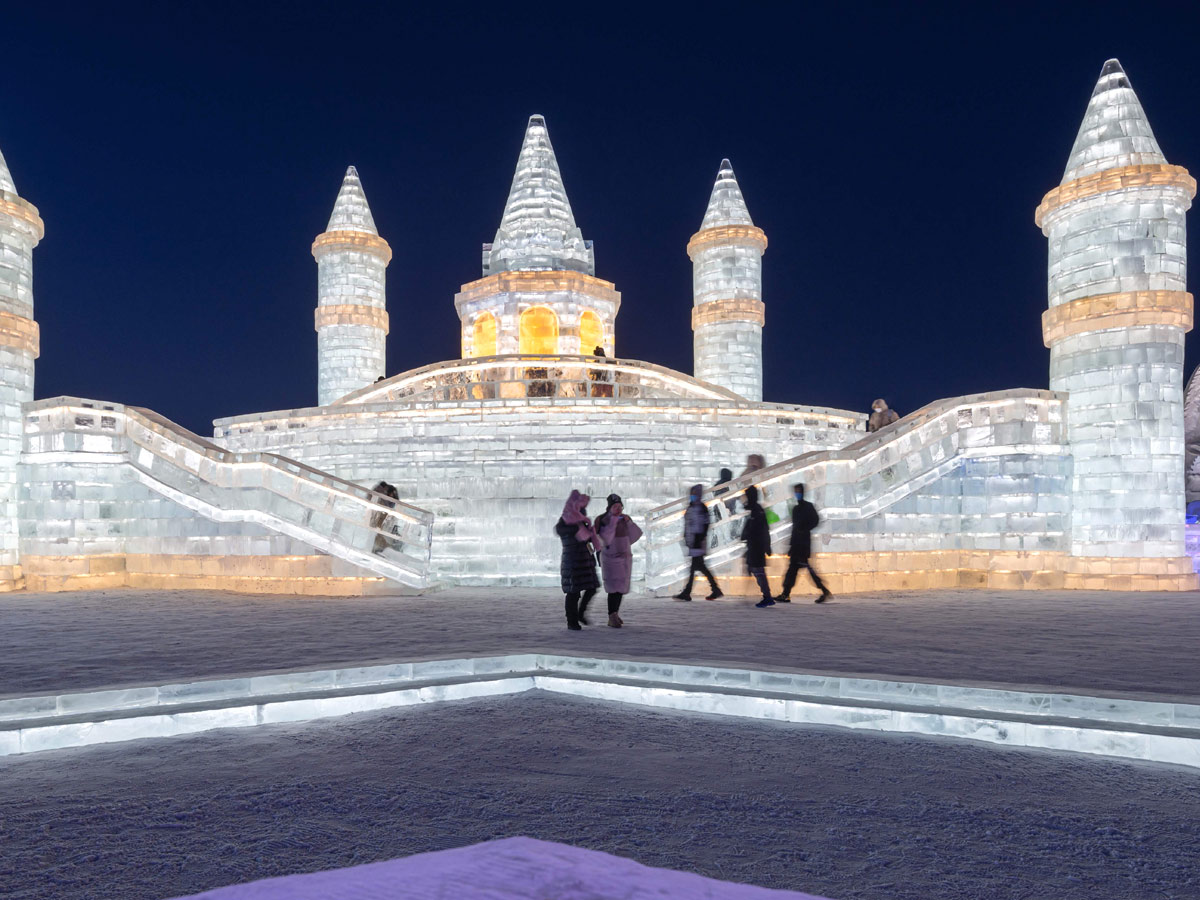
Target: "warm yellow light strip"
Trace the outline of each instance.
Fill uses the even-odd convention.
[[[1119,167],[1105,170],[1073,180],[1049,191],[1035,211],[1035,223],[1041,228],[1048,213],[1071,202],[1104,193],[1142,186],[1175,186],[1184,188],[1188,193],[1189,199],[1195,196],[1197,189],[1197,182],[1184,167],[1166,164],[1144,164]]]
[[[389,330],[389,316],[385,310],[372,306],[352,304],[320,306],[315,309],[315,327],[318,331],[323,327],[333,325],[364,325],[381,329],[387,334]]]
[[[39,215],[37,207],[14,194],[4,191],[0,191],[0,215],[6,214],[31,226],[35,236],[35,242],[41,240],[44,236],[44,224]]]
[[[1055,342],[1069,336],[1104,329],[1156,324],[1180,327],[1186,332],[1191,330],[1193,325],[1193,294],[1182,291],[1131,291],[1096,295],[1082,298],[1050,308],[1042,314],[1044,344],[1049,348]]]
[[[40,354],[40,331],[38,323],[34,320],[5,311],[0,311],[0,344],[29,352],[36,359]]]
[[[388,243],[381,237],[357,231],[332,231],[318,235],[312,245],[312,254],[316,260],[326,253],[341,250],[354,250],[371,253],[381,257],[386,266],[392,258],[392,252]]]
[[[502,272],[462,285],[461,290],[455,297],[456,306],[495,294],[508,292],[547,293],[571,291],[614,303],[620,303],[620,293],[616,291],[613,283],[580,272],[560,271],[522,271]]]
[[[752,244],[758,246],[759,252],[764,252],[768,245],[768,241],[764,231],[756,226],[736,225],[730,225],[704,229],[693,235],[688,242],[687,251],[689,258],[694,259],[696,253],[713,245],[725,245]]]
[[[750,299],[720,299],[706,302],[694,307],[692,311],[692,329],[694,330],[699,326],[728,321],[738,321],[749,322],[762,326],[765,322],[765,304],[761,301]]]

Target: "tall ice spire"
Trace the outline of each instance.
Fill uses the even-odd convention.
[[[574,218],[544,118],[534,114],[529,120],[501,222],[493,242],[483,247],[483,275],[487,275],[502,271],[571,270],[594,274],[594,256],[590,242],[584,240]]]
[[[729,159],[722,159],[719,170],[701,226],[702,229],[733,225],[754,225]]]
[[[1118,60],[1110,58],[1104,65],[1091,97],[1069,158],[1063,178],[1063,183],[1106,169],[1122,166],[1166,163],[1139,100]]]
[[[700,229],[689,241],[687,251],[693,263],[693,291],[694,373],[697,378],[726,388],[756,402],[762,400],[762,330],[765,320],[765,307],[762,301],[761,258],[767,246],[766,234],[754,225],[728,158],[722,160]]]
[[[16,188],[3,155],[2,150],[0,150],[0,191],[4,191],[16,194]]]
[[[385,374],[385,339],[389,329],[389,319],[385,308],[386,268],[391,258],[390,246],[378,234],[357,170],[351,165],[346,172],[325,232],[315,238],[311,249],[318,265],[318,306],[315,312],[315,326],[318,333],[318,403],[324,406],[351,392],[368,385]]]
[[[1106,61],[1091,97],[1061,184],[1045,195],[1034,216],[1049,241],[1048,308],[1042,317],[1044,342],[1050,349],[1050,388],[1065,394],[1072,481],[1066,587],[1115,587],[1141,589],[1193,589],[1197,580],[1184,547],[1184,431],[1183,386],[1184,335],[1192,328],[1193,298],[1186,288],[1186,214],[1197,184],[1183,167],[1166,164],[1139,101],[1117,59]]]

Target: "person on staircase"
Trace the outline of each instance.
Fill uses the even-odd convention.
[[[868,418],[867,431],[873,433],[898,421],[899,417],[895,411],[889,408],[885,400],[877,398],[872,405],[872,412]]]
[[[805,499],[804,484],[798,483],[793,486],[795,502],[792,512],[792,521],[789,551],[789,563],[784,577],[780,595],[774,599],[779,603],[789,603],[791,591],[795,584],[799,569],[806,568],[815,586],[822,592],[815,602],[825,603],[832,595],[811,564],[811,532],[819,524],[820,518],[815,506]]]
[[[762,600],[755,605],[759,608],[769,607],[774,605],[765,570],[767,557],[771,555],[770,530],[765,511],[759,502],[759,491],[757,486],[751,485],[744,491],[745,505],[748,514],[741,538],[746,543],[745,562],[748,572],[755,580],[762,594]]]
[[[596,569],[595,551],[599,549],[600,541],[586,512],[586,506],[591,497],[573,489],[563,509],[562,515],[555,525],[555,531],[562,543],[560,570],[561,587],[565,597],[565,610],[568,630],[581,630],[581,626],[587,624],[586,609],[599,587]]]
[[[724,595],[705,563],[710,521],[710,512],[702,500],[704,489],[702,484],[692,485],[689,494],[689,503],[684,518],[684,542],[690,562],[688,578],[684,589],[673,599],[690,602],[693,580],[698,572],[707,578],[710,588],[710,593],[705,599],[715,600]]]
[[[604,587],[607,592],[608,622],[609,627],[619,628],[624,625],[619,613],[622,597],[629,592],[632,568],[632,545],[644,534],[639,526],[628,516],[624,514],[622,497],[614,493],[607,496],[606,511],[596,519],[595,525],[602,547],[600,554],[601,570]]]

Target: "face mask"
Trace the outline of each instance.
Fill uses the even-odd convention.
[[[694,503],[699,501],[699,496],[691,493],[690,497],[690,501]]]

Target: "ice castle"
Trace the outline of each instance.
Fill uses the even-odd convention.
[[[615,328],[622,298],[615,285],[597,276],[594,248],[576,223],[543,118],[531,117],[496,237],[482,248],[482,272],[455,296],[463,356],[385,378],[387,241],[377,231],[357,170],[345,174],[327,226],[311,245],[317,268],[318,406],[219,419],[207,440],[145,409],[70,397],[32,400],[39,337],[33,314],[32,257],[44,229],[36,208],[19,195],[0,156],[0,584],[9,589],[62,590],[103,587],[204,588],[334,595],[453,585],[555,585],[560,548],[551,528],[571,487],[602,497],[615,489],[648,532],[636,555],[635,590],[670,592],[686,572],[679,532],[687,485],[713,482],[722,465],[738,471],[749,452],[774,464],[706,495],[714,514],[709,564],[732,581],[741,578],[738,494],[754,480],[777,518],[773,539],[786,540],[791,482],[804,481],[825,519],[814,540],[820,569],[834,591],[932,587],[1193,589],[1197,581],[1184,545],[1183,337],[1192,326],[1192,296],[1186,292],[1185,215],[1197,186],[1185,169],[1166,163],[1124,70],[1112,59],[1104,65],[1059,185],[1043,197],[1034,218],[1049,240],[1048,305],[1041,324],[1051,355],[1049,390],[1015,390],[938,400],[876,434],[864,435],[864,415],[840,410],[762,402],[762,345],[767,309],[760,286],[767,236],[754,222],[729,162],[723,160],[698,230],[685,244],[693,265],[694,374],[621,357]],[[399,503],[369,489],[382,478],[398,488]]]

